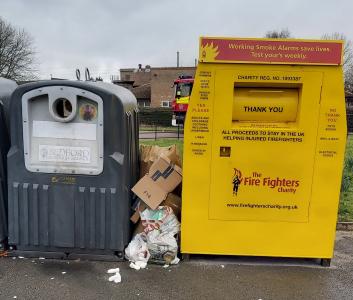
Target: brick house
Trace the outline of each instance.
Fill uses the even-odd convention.
[[[195,75],[196,67],[153,67],[147,66],[143,68],[140,64],[136,69],[132,68],[120,69],[120,80],[111,81],[115,84],[121,85],[131,90],[135,95],[138,101],[139,106],[164,107],[170,107],[174,96],[174,90],[173,83],[175,79],[182,75],[188,75],[193,76]]]

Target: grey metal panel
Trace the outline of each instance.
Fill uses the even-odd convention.
[[[33,223],[32,224],[32,239],[33,245],[38,246],[39,244],[39,198],[38,200],[39,193],[38,189],[39,185],[37,184],[33,184],[33,189],[32,208],[32,214],[31,218]]]
[[[11,215],[10,214],[9,219],[10,221],[13,216],[13,231],[14,243],[18,243],[20,239],[20,228],[19,219],[20,221],[19,214],[19,186],[20,184],[16,182],[14,183],[13,184],[13,194],[14,192],[13,199],[13,211]]]
[[[75,246],[80,248],[83,249],[85,248],[85,199],[85,192],[86,188],[84,187],[79,187],[79,194],[77,198],[75,200],[75,221],[76,219],[75,226],[76,226],[75,230],[75,234],[76,242]]]
[[[29,207],[28,192],[29,194],[28,188],[29,184],[24,182],[22,192],[23,193],[22,198],[22,209],[23,211],[21,221],[22,219],[23,225],[20,227],[23,228],[22,232],[23,236],[23,244],[25,245],[29,245]]]
[[[48,81],[35,83],[19,87],[12,96],[11,117],[11,148],[8,155],[9,175],[8,181],[9,191],[9,221],[10,229],[9,242],[22,251],[83,253],[112,255],[117,251],[123,251],[131,237],[130,220],[132,196],[131,187],[137,180],[138,143],[137,110],[136,100],[132,94],[124,89],[112,87],[108,84],[101,84],[65,81]],[[93,93],[102,99],[104,113],[104,142],[103,172],[97,175],[79,174],[55,174],[39,172],[31,172],[26,169],[24,159],[23,129],[21,99],[24,94],[45,86],[54,86],[69,86]],[[27,216],[24,211],[28,212]]]
[[[40,191],[41,191],[40,196],[40,210],[39,208],[40,215],[40,219],[42,223],[40,225],[40,236],[41,244],[45,246],[49,246],[49,186],[47,185],[43,185]]]
[[[27,183],[14,183],[13,188],[15,201],[12,210],[12,223],[14,231],[11,235],[10,242],[15,244],[20,245],[20,250],[27,247],[31,249],[36,246],[40,245],[58,248],[102,249],[117,249],[117,236],[119,236],[119,229],[115,227],[119,219],[112,207],[116,208],[116,205],[111,206],[111,203],[118,203],[116,196],[115,189],[78,187],[71,186],[72,195],[77,195],[77,197],[71,197],[65,194],[58,198],[54,188],[46,185],[42,186],[35,184],[31,186]],[[89,190],[89,212],[88,221],[85,215],[85,191]],[[71,207],[71,201],[67,201],[69,207],[59,205],[59,200],[63,200],[66,197],[73,200],[73,206]],[[87,221],[90,234],[89,240],[85,240],[85,232]],[[53,192],[48,193],[49,189]]]
[[[100,191],[100,200],[99,198],[100,204],[100,230],[99,239],[100,237],[99,243],[99,247],[100,249],[104,249],[105,247],[105,216],[106,198],[106,190],[105,188],[101,188]]]
[[[42,87],[28,91],[22,97],[23,141],[24,139],[25,165],[30,172],[90,174],[96,175],[101,173],[103,168],[103,107],[103,103],[101,98],[93,93],[78,88],[63,86],[52,86],[48,87]],[[78,149],[90,145],[94,150],[91,156],[93,162],[81,164],[76,162],[69,162],[59,163],[52,160],[40,160],[40,151],[36,146],[41,146],[44,153],[48,153],[48,149],[59,148],[63,150],[70,148]],[[80,120],[80,114],[78,110],[78,101],[82,104],[86,105],[87,101],[94,102],[97,106],[97,116],[95,121],[88,122]],[[58,118],[53,111],[53,104],[56,100],[64,97],[69,100],[73,107],[73,111],[68,118]],[[95,136],[93,140],[86,141],[83,137],[88,131],[82,126],[93,126],[97,128],[91,133]],[[38,132],[38,128],[40,123],[41,132]],[[78,137],[81,132],[82,140]],[[55,135],[61,136],[56,138]]]

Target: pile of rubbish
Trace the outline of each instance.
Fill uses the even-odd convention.
[[[181,197],[180,199],[182,175],[181,162],[175,145],[168,147],[150,146],[142,145],[140,149],[140,172],[141,178],[132,189],[137,198],[133,206],[134,212],[130,219],[135,225],[135,230],[131,241],[125,251],[125,257],[131,262],[130,267],[137,270],[145,268],[149,261],[156,263],[167,265],[177,264],[180,260],[177,256],[178,250],[178,241],[180,229]]]

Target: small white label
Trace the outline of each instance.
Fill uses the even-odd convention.
[[[97,128],[96,124],[87,123],[66,123],[47,121],[33,121],[33,127],[32,136],[40,138],[53,138],[55,139],[60,138],[64,139],[85,140],[96,141],[96,134]]]
[[[90,148],[86,147],[77,147],[65,146],[43,145],[39,145],[39,161],[44,162],[59,162],[78,163],[82,163],[89,164],[91,161],[91,155]]]

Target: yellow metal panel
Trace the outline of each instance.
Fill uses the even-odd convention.
[[[185,125],[183,179],[182,234],[181,252],[188,253],[328,258],[332,257],[346,137],[346,125],[342,66],[307,66],[200,63],[197,70]],[[256,121],[234,121],[234,87],[257,87],[261,88],[292,89],[298,92],[297,110],[294,118],[278,120],[264,118]]]
[[[256,87],[235,87],[234,91],[233,106],[233,116],[232,114],[233,121],[256,121],[279,122],[292,122],[296,121],[298,102],[298,89],[294,88],[278,88]]]

